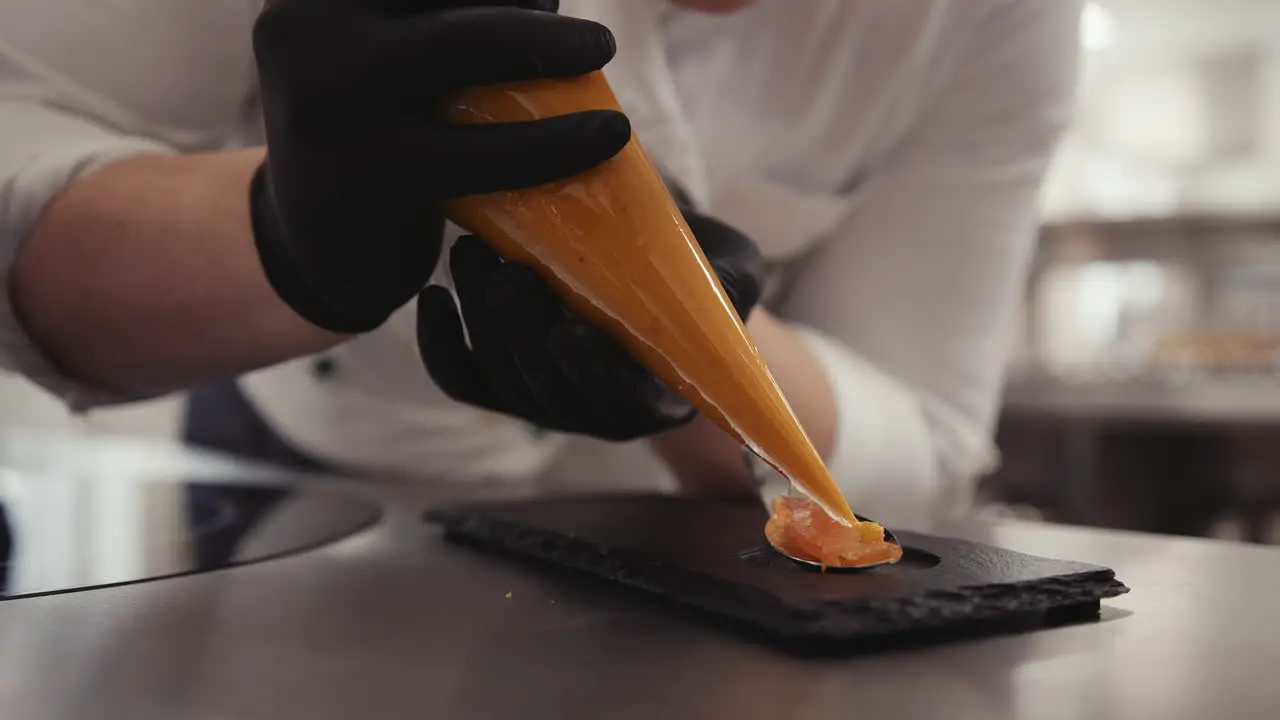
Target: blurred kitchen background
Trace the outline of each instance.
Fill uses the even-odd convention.
[[[1027,287],[999,437],[1005,463],[981,485],[984,499],[1018,508],[1023,515],[1073,523],[1280,542],[1280,176],[1280,0],[1100,0],[1087,6],[1081,25],[1085,56],[1080,108],[1044,190],[1041,248]],[[173,436],[181,414],[176,397],[74,419],[26,382],[0,374],[0,424],[94,433]]]
[[[1044,191],[1042,244],[1027,287],[999,436],[1005,463],[983,486],[991,500],[1029,505],[1048,518],[1075,523],[1280,542],[1280,254],[1280,0],[1101,0],[1087,7],[1081,25],[1086,54],[1081,105]]]

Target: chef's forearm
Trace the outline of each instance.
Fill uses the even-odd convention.
[[[758,310],[752,314],[748,327],[771,371],[819,452],[826,458],[834,443],[837,414],[826,369],[807,343],[782,321],[763,310]],[[676,477],[682,488],[689,491],[714,493],[744,491],[752,488],[750,477],[741,457],[741,445],[708,419],[700,415],[691,424],[652,438],[651,444]]]
[[[78,380],[129,393],[161,392],[236,374],[326,348],[344,339],[308,324],[279,299],[266,280],[254,246],[248,211],[248,186],[264,151],[252,149],[176,157],[150,156],[123,161],[90,174],[48,205],[11,269],[11,299],[27,333],[62,370]]]

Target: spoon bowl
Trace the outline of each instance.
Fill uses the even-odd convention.
[[[886,565],[893,564],[889,561],[883,560],[851,565],[826,565],[804,558],[793,555],[767,540],[771,548],[780,555],[800,565],[825,572],[849,572],[862,571]],[[885,542],[897,547],[901,550],[901,544],[891,530],[885,527]],[[854,515],[859,521],[868,522],[868,518]]]
[[[760,499],[767,515],[771,515],[773,502],[777,497],[789,495],[795,490],[789,479],[762,461],[752,453],[744,449],[743,459],[757,485]],[[889,561],[881,560],[854,565],[826,566],[808,559],[795,556],[778,547],[769,541],[770,547],[784,557],[800,565],[828,572],[860,571],[891,564]],[[885,527],[885,542],[902,549],[901,544],[891,530]],[[867,518],[855,515],[859,521],[868,522]]]

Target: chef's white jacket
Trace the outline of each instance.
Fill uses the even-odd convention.
[[[831,378],[838,407],[837,441],[828,463],[855,507],[889,523],[922,508],[962,508],[973,481],[996,458],[991,436],[1025,268],[1033,248],[1038,186],[1073,105],[1078,51],[1077,0],[765,0],[737,14],[711,16],[679,10],[660,0],[564,0],[562,12],[602,20],[614,30],[621,50],[606,72],[654,161],[681,182],[704,210],[742,229],[758,242],[783,279],[771,309],[802,328]],[[0,367],[25,374],[79,410],[125,400],[58,374],[16,322],[7,299],[7,269],[47,203],[66,186],[105,164],[147,153],[180,153],[259,143],[262,139],[249,37],[261,0],[5,0],[0,10]],[[643,444],[613,446],[536,432],[518,422],[450,402],[421,369],[414,345],[413,307],[407,307],[381,329],[329,352],[337,372],[321,379],[309,357],[249,374],[240,385],[264,417],[285,439],[309,454],[341,467],[456,477],[617,476],[629,468],[657,472]]]

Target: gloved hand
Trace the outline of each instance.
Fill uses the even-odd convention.
[[[429,286],[419,295],[417,340],[425,368],[439,387],[455,400],[514,416],[546,429],[618,441],[632,440],[682,425],[695,417],[694,409],[648,371],[602,329],[572,314],[529,266],[503,260],[489,245],[473,235],[458,240],[450,252],[451,269],[462,315],[450,292],[441,286]],[[761,298],[766,266],[755,244],[740,232],[714,219],[685,210],[685,218],[740,316],[745,319]],[[470,345],[463,336],[464,321]]]
[[[439,202],[463,195],[526,187],[577,174],[614,156],[630,140],[630,125],[623,114],[609,111],[584,112],[534,122],[463,127],[444,125],[433,118],[440,103],[461,88],[501,82],[582,75],[602,68],[616,51],[612,34],[600,24],[555,15],[558,1],[400,0],[269,0],[253,29],[269,155],[252,183],[250,202],[256,245],[270,283],[283,300],[310,323],[335,332],[354,333],[374,330],[425,286],[439,258],[443,227]]]

